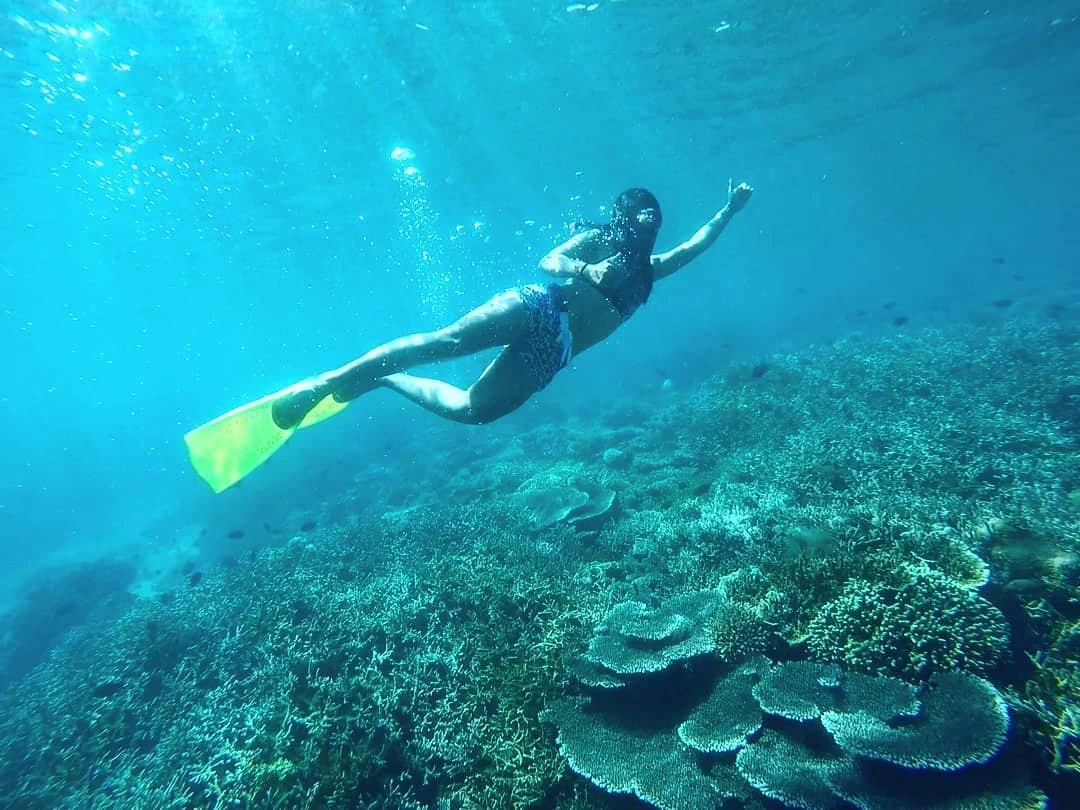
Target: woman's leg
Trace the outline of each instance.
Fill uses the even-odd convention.
[[[436,415],[454,421],[470,424],[483,424],[491,422],[517,409],[539,390],[535,374],[523,361],[519,353],[511,347],[503,351],[487,368],[476,382],[466,390],[438,380],[403,374],[394,374],[381,379],[378,384],[391,389]]]
[[[402,337],[379,346],[346,365],[321,376],[331,384],[335,400],[348,401],[374,387],[380,378],[424,364],[466,356],[486,349],[507,345],[515,340],[527,326],[528,314],[520,296],[514,290],[499,294],[446,327],[435,331]]]
[[[342,402],[347,402],[377,386],[380,378],[423,364],[465,356],[487,349],[511,343],[527,329],[529,315],[519,294],[512,290],[499,294],[446,327],[432,332],[416,334],[396,339],[381,345],[342,367],[318,376],[292,394],[274,403],[273,418],[280,427],[289,428],[299,423],[316,404],[329,395]]]

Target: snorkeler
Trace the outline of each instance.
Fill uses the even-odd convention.
[[[654,281],[673,274],[710,247],[730,220],[751,199],[751,186],[729,182],[727,204],[687,240],[666,253],[652,254],[662,219],[659,202],[649,191],[637,188],[626,190],[615,200],[609,224],[581,231],[543,257],[538,266],[557,280],[544,285],[531,284],[500,293],[445,328],[398,338],[377,347],[344,366],[309,379],[237,409],[193,431],[185,437],[195,469],[218,493],[239,480],[272,454],[297,428],[310,426],[340,411],[348,402],[375,388],[388,388],[443,418],[470,424],[489,423],[513,411],[546,386],[571,359],[610,336],[648,300]],[[504,348],[467,390],[439,380],[401,373],[413,367],[461,357],[498,347]]]

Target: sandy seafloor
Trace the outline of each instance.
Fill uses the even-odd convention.
[[[466,456],[459,443],[422,448],[426,464],[357,471],[353,491],[220,564],[170,572],[172,584],[120,599],[109,586],[124,561],[102,559],[44,587],[7,622],[8,664],[38,650],[41,660],[9,680],[0,709],[0,805],[13,808],[162,807],[539,808],[789,806],[1004,808],[1068,807],[1080,769],[1077,723],[1080,555],[1080,320],[1068,302],[1024,311],[1007,308],[942,329],[906,327],[738,365],[694,388],[665,388],[505,440],[477,431]],[[97,589],[96,612],[74,606]]]

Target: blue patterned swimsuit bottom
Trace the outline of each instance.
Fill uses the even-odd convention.
[[[529,315],[527,332],[509,346],[510,350],[516,352],[533,375],[538,391],[546,387],[558,372],[567,366],[572,356],[573,340],[570,329],[567,305],[559,284],[542,285],[530,284],[513,290],[522,301]]]

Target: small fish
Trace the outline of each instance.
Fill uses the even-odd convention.
[[[102,684],[96,687],[93,691],[93,696],[97,698],[108,698],[117,694],[124,686],[124,682],[119,680],[114,680]]]
[[[1013,299],[1007,298],[1003,298],[992,301],[992,305],[996,308],[1003,309],[1009,308],[1014,302]]]
[[[1002,265],[1006,263],[1006,260],[1002,257],[996,256],[992,258],[992,262],[997,265]]]
[[[243,538],[245,534],[244,530],[240,529],[235,529],[227,533],[227,537],[231,539],[238,539]]]
[[[190,587],[197,586],[201,580],[203,576],[202,572],[196,571],[190,575],[188,579],[188,583]]]
[[[751,378],[756,379],[761,378],[769,369],[769,363],[762,361],[755,364],[751,370]]]
[[[307,532],[315,529],[317,525],[316,521],[312,520],[308,520],[300,525],[300,531]]]
[[[882,308],[886,310],[893,309],[896,305],[897,302],[895,300],[891,300],[883,304]]]
[[[897,315],[892,321],[895,326],[903,326],[909,322],[908,316],[904,315]]]

